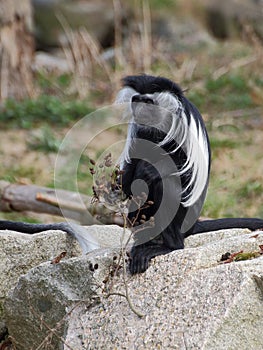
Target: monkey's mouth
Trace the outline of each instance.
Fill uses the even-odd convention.
[[[159,124],[160,120],[159,115],[160,117],[159,107],[155,105],[151,104],[142,103],[142,102],[138,103],[133,102],[132,105],[132,109],[134,120],[136,123],[145,125],[146,126],[154,126]]]

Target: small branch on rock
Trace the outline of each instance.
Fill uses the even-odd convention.
[[[31,306],[30,305],[30,309],[33,315],[38,319],[41,324],[41,326],[44,326],[49,332],[42,342],[39,345],[36,349],[36,350],[40,350],[43,346],[47,346],[50,345],[53,336],[54,336],[62,342],[68,349],[73,350],[74,350],[70,345],[66,343],[63,337],[58,333],[58,329],[61,327],[62,323],[63,320],[64,322],[64,318],[59,322],[57,323],[55,327],[50,327],[45,321],[41,315],[39,315],[37,311]]]
[[[122,242],[121,250],[119,256],[118,262],[117,263],[114,267],[111,284],[109,289],[110,291],[107,296],[108,297],[115,295],[118,296],[124,297],[127,301],[130,308],[139,318],[141,318],[145,317],[145,314],[140,311],[140,310],[136,308],[130,296],[128,286],[127,278],[126,261],[126,251],[130,238],[131,240],[132,233],[131,233],[129,238],[124,247]],[[125,292],[124,293],[120,292],[116,292],[112,291],[114,283],[114,279],[121,268],[122,268],[122,278],[125,290]],[[127,227],[127,218],[125,214],[121,214],[123,215],[123,226],[124,234]]]

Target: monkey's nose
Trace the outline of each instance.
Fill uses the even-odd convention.
[[[134,95],[132,98],[132,103],[139,103],[154,104],[154,100],[148,97],[148,96],[137,94],[139,95]]]

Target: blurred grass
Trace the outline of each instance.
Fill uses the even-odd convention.
[[[48,123],[54,126],[64,127],[88,114],[93,110],[87,101],[75,100],[68,99],[68,100],[62,99],[56,96],[48,95],[41,95],[35,99],[28,99],[21,101],[17,101],[10,99],[4,102],[0,108],[0,124],[1,128],[8,128],[12,127],[28,129],[32,128],[44,123]]]
[[[237,72],[233,74],[228,74],[223,76],[218,79],[213,79],[209,78],[205,79],[204,84],[203,90],[197,89],[190,91],[188,95],[190,100],[200,109],[207,110],[210,112],[219,112],[223,110],[245,109],[254,107],[255,105],[252,98],[248,84],[248,80],[242,72]],[[257,81],[253,81],[253,84],[257,85]]]
[[[57,153],[61,144],[62,140],[56,137],[56,136],[52,131],[51,127],[47,125],[45,125],[41,127],[40,131],[41,132],[36,135],[33,136],[32,139],[27,142],[28,148],[32,150],[40,151],[46,153],[54,152]]]

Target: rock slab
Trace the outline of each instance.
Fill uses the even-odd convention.
[[[126,275],[124,284],[122,269],[116,276],[112,285],[110,297],[105,291],[111,284],[114,261],[117,251],[112,249],[97,250],[83,257],[72,258],[55,265],[44,263],[31,269],[27,274],[21,277],[15,287],[6,298],[5,309],[6,320],[9,332],[18,350],[24,350],[41,348],[82,350],[87,349],[198,349],[206,350],[222,349],[262,349],[261,331],[263,327],[263,256],[250,260],[221,264],[218,261],[225,252],[250,251],[259,251],[259,245],[263,245],[263,232],[251,233],[247,230],[228,230],[219,232],[207,233],[189,237],[186,241],[187,248],[154,259],[149,269],[143,274],[132,276]],[[142,318],[137,315],[123,296],[126,286],[134,309],[143,314]]]

